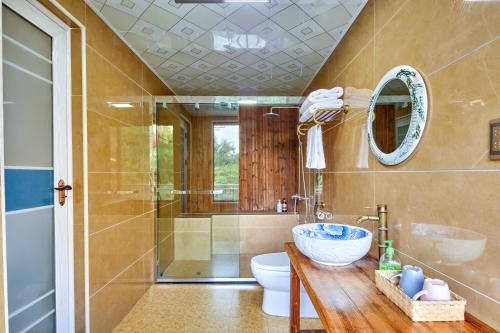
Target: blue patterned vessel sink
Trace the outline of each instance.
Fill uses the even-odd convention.
[[[347,265],[365,256],[368,252],[370,248],[372,239],[372,233],[366,229],[347,225],[328,223],[313,223],[299,225],[293,228],[293,235],[296,246],[302,253],[311,259],[319,263],[327,265],[339,265],[337,266]]]

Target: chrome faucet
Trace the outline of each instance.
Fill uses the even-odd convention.
[[[387,224],[387,205],[383,204],[379,204],[377,207],[377,216],[360,216],[356,221],[357,224],[367,221],[378,221],[378,237],[379,259],[384,254],[387,246],[384,241],[387,240],[387,235],[388,231]]]

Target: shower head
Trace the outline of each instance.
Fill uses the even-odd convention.
[[[264,117],[269,118],[279,118],[280,116],[279,114],[275,113],[272,111],[270,112],[264,113]]]
[[[281,116],[278,114],[273,112],[273,107],[272,109],[271,107],[270,112],[265,113],[264,116],[264,117],[269,118],[278,118]]]

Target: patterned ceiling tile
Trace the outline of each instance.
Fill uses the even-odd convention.
[[[294,71],[289,71],[289,72],[294,74],[300,78],[301,78],[306,81],[308,81],[313,78],[316,72],[309,68],[310,67],[303,66]]]
[[[313,20],[311,19],[301,24],[290,30],[290,33],[297,37],[298,38],[302,41],[306,41],[307,40],[323,33],[324,33],[324,31],[322,27]]]
[[[310,19],[308,15],[296,5],[292,5],[274,15],[271,19],[279,25],[286,30],[290,30],[298,25],[303,23]]]
[[[266,40],[271,40],[276,38],[283,34],[284,30],[283,28],[282,28],[277,24],[273,21],[269,19],[266,20],[250,29],[249,32],[251,34],[255,34]]]
[[[154,68],[155,68],[163,63],[166,59],[167,58],[162,57],[152,53],[145,51],[142,55],[142,56],[146,61],[149,64]]]
[[[280,36],[274,39],[268,41],[266,44],[269,48],[273,48],[281,50],[284,50],[293,46],[301,42],[300,40],[291,34],[285,31],[280,35]]]
[[[207,74],[209,73],[205,73],[196,78],[199,80],[201,80],[206,83],[211,83],[219,79],[219,78],[213,75]]]
[[[222,88],[222,87],[216,84],[210,84],[206,86],[207,91],[216,91]]]
[[[292,60],[290,61],[280,65],[280,67],[289,72],[291,72],[299,70],[304,67],[304,64],[296,60]]]
[[[331,53],[332,49],[331,47],[327,47],[321,50],[317,51],[320,55],[324,57],[324,58],[329,57],[330,53]],[[335,41],[334,45],[338,44]]]
[[[293,58],[297,58],[302,57],[311,53],[315,52],[304,43],[300,43],[284,51],[288,55]]]
[[[153,24],[163,29],[164,30],[168,30],[172,28],[181,18],[180,17],[169,12],[155,5],[151,5],[151,6],[147,8],[143,14],[142,13],[141,19],[148,22]]]
[[[340,41],[348,29],[348,25],[346,24],[344,24],[334,29],[329,31],[329,33],[336,41]],[[335,46],[337,45],[335,44],[334,44]]]
[[[152,41],[158,42],[163,39],[163,38],[166,34],[166,32],[157,26],[142,20],[138,20],[130,30],[130,32],[132,32],[136,34]]]
[[[236,73],[244,76],[248,78],[256,75],[259,74],[259,71],[249,67],[246,67],[242,69],[236,72]]]
[[[270,0],[270,2],[268,3],[253,3],[252,6],[258,10],[260,12],[267,17],[270,17],[274,15],[292,4],[293,3],[289,0]]]
[[[234,73],[230,75],[225,78],[233,83],[234,83],[238,82],[244,79],[245,79],[245,77],[241,75]]]
[[[155,68],[156,73],[162,78],[164,79],[168,79],[171,76],[175,74],[175,72],[163,67],[159,66],[160,67]],[[175,87],[170,87],[173,88]],[[169,84],[170,86],[170,83]]]
[[[212,75],[216,76],[219,78],[224,78],[234,72],[220,67],[216,67],[207,72],[208,73]]]
[[[321,34],[316,36],[304,42],[314,50],[317,51],[321,50],[325,48],[325,44],[329,46],[334,44],[335,43],[335,39],[331,37],[328,33],[323,33]]]
[[[249,5],[245,5],[229,15],[228,20],[234,24],[238,25],[240,27],[245,31],[247,31],[266,20],[265,16],[259,13],[256,9]]]
[[[312,17],[319,15],[332,8],[339,5],[340,4],[338,0],[312,0],[310,1],[297,1],[297,5]]]
[[[202,60],[199,60],[197,61],[191,65],[194,68],[199,70],[203,72],[206,72],[214,68],[215,66],[209,63]]]
[[[232,13],[243,6],[242,4],[238,3],[232,3],[230,4],[226,3],[222,3],[220,4],[204,4],[203,6],[207,7],[212,10],[221,15],[224,17],[227,17]]]
[[[283,83],[276,88],[281,91],[286,92],[290,91],[293,87],[287,84]]]
[[[230,71],[235,72],[245,67],[244,65],[234,60],[231,60],[219,66],[220,67]]]
[[[187,91],[194,91],[196,88],[193,86],[189,84],[184,84],[186,85],[182,85],[180,88]]]
[[[223,50],[221,51],[215,51],[216,54],[219,54],[225,57],[230,58],[234,58],[241,55],[247,51],[240,49],[239,49],[229,46],[225,46]]]
[[[257,82],[261,82],[260,83],[273,79],[272,78],[270,74],[270,73],[263,72],[250,78],[251,79]]]
[[[168,32],[167,32],[165,36],[158,44],[160,46],[167,49],[172,50],[180,50],[187,46],[190,42],[190,41],[179,36],[170,31]]]
[[[177,63],[171,60],[167,60],[161,65],[159,66],[166,69],[172,72],[176,73],[183,69],[185,66],[179,63]]]
[[[189,66],[184,68],[183,68],[181,72],[183,74],[190,77],[196,77],[200,76],[203,72]]]
[[[198,45],[194,43],[190,44],[181,51],[183,52],[197,58],[203,58],[208,55],[211,51],[211,50],[199,45]]]
[[[273,64],[265,60],[262,60],[250,66],[252,68],[261,72],[266,72],[270,70],[273,66]]]
[[[190,41],[194,41],[204,33],[204,30],[193,24],[185,20],[181,20],[175,26],[174,25],[170,31],[176,34],[181,37]]]
[[[322,26],[324,30],[329,31],[347,23],[353,16],[342,6],[336,6],[319,15],[313,19]]]
[[[362,9],[365,3],[365,1],[363,0],[341,0],[341,2],[342,4],[351,15],[357,15],[361,9]]]
[[[240,88],[257,88],[259,85],[259,83],[258,83],[253,80],[247,78],[237,83]]]
[[[224,79],[220,79],[211,84],[216,85],[217,85],[221,87],[225,87],[230,84],[232,85],[233,83],[228,81]]]
[[[266,58],[268,61],[276,65],[280,65],[293,60],[293,58],[283,52],[279,52],[275,54],[274,54],[271,56]]]
[[[210,29],[216,25],[224,19],[224,17],[205,6],[197,6],[191,10],[184,18],[186,20],[200,27],[206,31]]]
[[[176,53],[176,51],[172,49],[168,49],[160,44],[158,43],[154,43],[147,51],[147,52],[163,58],[167,59],[172,56]]]
[[[86,0],[88,4],[104,18],[129,44],[177,94],[199,94],[210,95],[233,94],[267,94],[286,95],[297,94],[303,91],[344,35],[368,0],[272,0],[268,3],[196,4],[178,4],[173,0]]]
[[[106,4],[122,11],[131,15],[135,17],[139,17],[143,13],[146,8],[150,6],[150,2],[143,0],[106,0]]]
[[[193,4],[178,4],[173,0],[155,0],[154,3],[155,5],[160,7],[171,13],[180,17],[184,17],[189,11],[195,7],[195,5]]]
[[[229,59],[222,55],[215,52],[212,52],[203,58],[203,60],[215,66],[217,66],[223,63],[228,61]]]
[[[133,16],[115,8],[110,6],[105,5],[101,10],[101,12],[108,21],[119,31],[127,31],[134,25],[137,20],[137,17]]]
[[[172,61],[181,64],[185,66],[188,66],[194,63],[199,59],[183,52],[177,52],[177,53],[168,59]]]
[[[321,64],[325,59],[324,57],[319,54],[319,53],[314,52],[305,56],[298,58],[299,61],[307,66],[313,66],[319,64]]]
[[[188,76],[184,75],[181,73],[177,73],[171,77],[172,79],[180,82],[185,83],[191,80],[192,79]]]
[[[298,77],[293,74],[289,73],[286,74],[282,76],[277,78],[279,81],[287,83],[287,82],[291,82],[299,79]]]
[[[143,38],[140,36],[132,32],[127,32],[124,36],[127,41],[132,45],[132,47],[142,53],[144,51],[148,49],[154,42],[150,40]]]
[[[275,77],[283,75],[288,72],[286,71],[280,67],[276,66],[274,67],[272,67],[269,73],[272,76],[270,77]]]
[[[265,47],[265,48],[258,49],[254,49],[250,50],[250,53],[255,55],[261,58],[263,58],[265,59],[274,55],[279,52],[280,52],[280,49],[276,48]]]
[[[246,52],[239,56],[234,58],[234,60],[244,65],[249,66],[261,60],[261,58],[260,57],[249,52]]]

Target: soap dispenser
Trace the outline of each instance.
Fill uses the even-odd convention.
[[[395,253],[395,251],[392,245],[392,240],[386,240],[385,243],[388,244],[385,254],[382,255],[379,262],[379,269],[382,270],[401,270],[401,262],[399,258]]]

